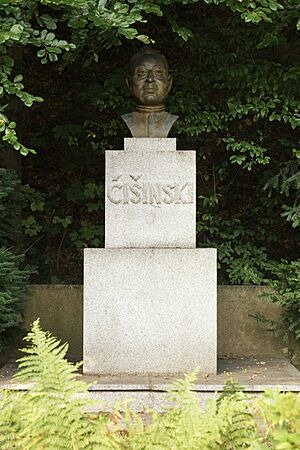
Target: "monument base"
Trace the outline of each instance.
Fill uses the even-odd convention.
[[[174,374],[191,371],[198,367],[202,373],[217,373],[217,296],[216,249],[165,249],[85,249],[84,262],[84,361],[83,370],[85,374],[113,375],[132,374]]]

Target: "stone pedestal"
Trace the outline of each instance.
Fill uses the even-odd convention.
[[[176,151],[176,139],[166,138],[131,138],[124,141],[124,150],[106,151],[106,189],[105,249],[85,249],[84,276],[84,373],[117,375],[126,374],[173,374],[195,370],[196,366],[204,373],[216,373],[216,345],[217,341],[216,324],[216,249],[196,249],[196,163],[194,151]]]
[[[196,211],[195,166],[195,152],[189,151],[161,151],[154,148],[152,152],[143,150],[143,145],[139,151],[106,151],[106,193],[105,216],[105,248],[151,248],[158,247],[195,248],[196,242],[195,215]]]
[[[84,326],[84,373],[115,374],[172,374],[192,371],[198,366],[203,373],[216,373],[216,341],[217,337],[216,322],[216,251],[212,249],[85,249],[84,291],[85,295]]]

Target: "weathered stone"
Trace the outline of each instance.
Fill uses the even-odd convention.
[[[279,320],[282,309],[280,305],[264,300],[261,295],[269,289],[264,286],[218,286],[218,357],[248,357],[252,355],[262,355],[271,357],[288,356],[283,352],[287,345],[283,343],[281,336],[275,336],[271,333],[261,324],[256,321],[251,315],[258,313],[275,321]],[[69,355],[73,358],[82,360],[82,343],[83,337],[82,324],[83,290],[82,285],[30,285],[26,301],[25,325],[27,330],[36,318],[40,318],[43,329],[48,330],[63,341],[69,343]],[[294,353],[300,353],[300,344],[293,348]]]
[[[110,151],[106,151],[106,197],[105,220],[105,248],[153,248],[157,247],[196,248],[196,228],[195,224],[196,206],[195,158],[195,151],[156,151],[152,146],[152,151],[128,151],[131,148],[136,148],[141,140],[140,149],[148,148],[146,141],[151,141],[151,139],[133,139],[126,143],[127,151]],[[167,139],[162,139],[159,147],[168,146]],[[174,148],[172,141],[169,148]]]
[[[176,151],[176,138],[124,138],[124,151],[143,152],[171,151]]]
[[[172,374],[191,371],[199,367],[202,373],[216,373],[217,342],[216,313],[216,249],[85,249],[84,280],[84,372],[94,374]]]

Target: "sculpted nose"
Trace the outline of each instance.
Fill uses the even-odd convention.
[[[152,82],[154,80],[153,75],[153,74],[152,70],[148,70],[147,75],[147,80],[148,82]]]

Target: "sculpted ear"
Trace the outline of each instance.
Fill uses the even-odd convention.
[[[168,78],[168,94],[170,91],[172,86],[173,80],[173,79],[172,75],[169,75]]]
[[[130,75],[129,74],[126,78],[126,84],[129,90],[132,91],[132,80]]]

